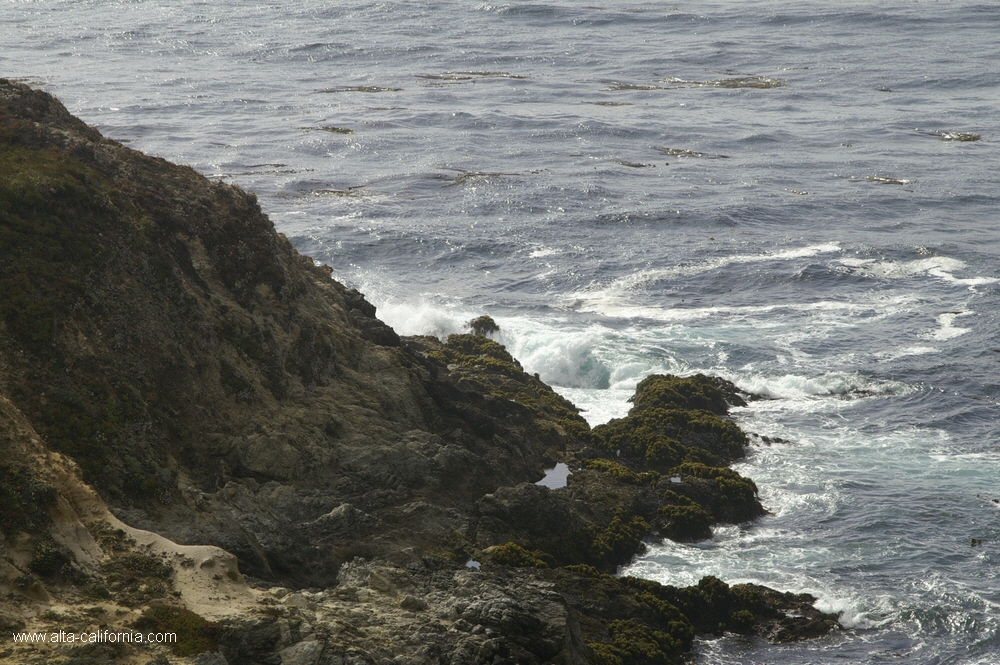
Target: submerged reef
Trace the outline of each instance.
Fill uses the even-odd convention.
[[[440,338],[397,336],[362,294],[331,279],[331,270],[298,253],[264,215],[252,194],[105,139],[45,93],[0,78],[0,598],[0,621],[7,631],[177,633],[176,643],[3,643],[3,662],[104,663],[357,664],[596,663],[620,665],[683,662],[695,636],[732,632],[781,641],[821,636],[837,628],[836,618],[813,609],[814,598],[707,578],[687,589],[613,575],[652,539],[708,539],[713,524],[746,522],[765,514],[753,482],[727,467],[744,454],[749,439],[726,414],[745,399],[734,385],[715,377],[652,376],[639,384],[628,416],[591,429],[576,409],[489,337],[496,324],[486,317],[470,323],[473,333]],[[555,490],[534,484],[557,462],[573,470],[566,486]]]

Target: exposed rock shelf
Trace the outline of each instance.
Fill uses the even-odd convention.
[[[0,622],[9,630],[126,629],[177,631],[183,638],[177,645],[0,645],[4,662],[27,662],[41,653],[52,662],[173,662],[205,652],[200,662],[259,663],[638,663],[679,661],[697,633],[732,631],[783,640],[822,635],[837,626],[835,618],[812,609],[813,599],[708,578],[688,590],[608,575],[639,552],[648,538],[709,538],[713,523],[747,521],[765,514],[752,483],[727,467],[744,453],[748,438],[725,415],[742,398],[732,384],[709,377],[651,377],[640,384],[629,416],[592,430],[572,406],[484,335],[401,338],[380,320],[363,295],[330,279],[331,270],[297,253],[260,210],[254,195],[126,148],[72,117],[53,97],[20,84],[0,80],[0,549]],[[532,484],[557,461],[574,470],[566,487],[554,490]],[[464,567],[470,558],[483,563],[478,571]]]

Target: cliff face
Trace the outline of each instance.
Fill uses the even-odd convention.
[[[748,520],[763,514],[753,483],[725,467],[743,452],[747,437],[723,415],[738,396],[734,386],[714,379],[657,377],[643,383],[630,416],[591,431],[572,406],[519,366],[500,345],[480,335],[402,339],[375,317],[375,307],[291,247],[262,213],[253,195],[105,139],[46,94],[0,78],[0,454],[0,516],[6,562],[0,585],[19,601],[0,608],[0,624],[16,627],[42,625],[55,602],[79,623],[92,619],[144,628],[185,626],[187,646],[153,652],[169,658],[217,650],[232,662],[393,662],[404,655],[411,662],[668,662],[680,657],[696,632],[728,630],[789,638],[836,625],[810,608],[810,599],[709,581],[687,591],[606,576],[641,549],[644,537],[705,538],[714,522]],[[554,492],[531,484],[556,460],[575,468],[569,487]],[[142,662],[148,651],[128,649],[85,656],[97,662]],[[241,572],[262,583],[322,589],[309,595],[247,587],[236,565]],[[483,562],[481,572],[463,567],[471,556]]]
[[[392,506],[418,505],[429,494],[443,511],[450,503],[468,503],[499,486],[536,478],[562,441],[527,436],[537,427],[531,414],[477,393],[475,400],[450,400],[463,391],[437,376],[440,367],[403,348],[394,332],[374,317],[375,310],[359,293],[347,290],[277,234],[252,195],[110,141],[73,118],[50,96],[7,83],[0,90],[3,207],[0,320],[3,324],[4,389],[52,447],[77,461],[89,483],[131,520],[182,541],[215,542],[239,554],[247,570],[259,576],[328,583],[336,569],[303,571],[306,557],[295,526],[314,521],[346,501],[365,513]],[[363,542],[372,535],[362,530],[351,535]],[[363,549],[332,557],[341,561]]]

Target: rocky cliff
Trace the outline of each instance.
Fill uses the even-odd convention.
[[[522,369],[503,347],[482,335],[400,339],[360,294],[330,279],[331,270],[297,253],[261,211],[252,194],[123,147],[71,116],[53,97],[17,83],[0,79],[0,502],[4,630],[104,627],[172,631],[184,638],[174,645],[0,645],[0,657],[10,662],[132,662],[327,663],[673,663],[688,649],[695,634],[734,631],[787,639],[826,633],[836,621],[811,609],[811,599],[707,579],[686,590],[610,575],[650,538],[700,539],[718,522],[741,522],[764,514],[752,482],[726,468],[747,446],[746,436],[724,415],[741,397],[733,385],[706,377],[651,377],[640,385],[630,416],[591,430],[569,403]],[[557,461],[574,469],[567,487],[553,491],[533,484]]]

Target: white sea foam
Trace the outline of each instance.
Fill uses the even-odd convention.
[[[717,319],[733,325],[744,324],[751,320],[755,329],[785,327],[790,323],[783,314],[815,316],[816,323],[828,326],[847,326],[860,325],[910,311],[918,299],[912,294],[903,293],[883,294],[865,294],[864,299],[850,301],[838,300],[822,300],[811,302],[787,302],[776,304],[740,306],[674,307],[639,305],[633,303],[623,294],[597,292],[591,297],[574,297],[572,309],[582,312],[591,312],[618,319],[644,319],[674,325],[682,325],[710,319]],[[799,327],[802,334],[815,335],[815,329]]]
[[[965,316],[973,315],[975,312],[967,311],[962,312],[950,312],[939,315],[936,320],[940,328],[934,331],[929,334],[929,338],[942,341],[953,339],[969,332],[972,329],[958,327],[954,325],[955,319]]]
[[[925,346],[909,346],[909,347],[881,352],[874,354],[876,358],[886,361],[893,360],[904,357],[909,356],[923,355],[935,353],[940,353],[941,349],[937,347]]]
[[[761,395],[766,397],[792,399],[855,395],[862,396],[902,394],[911,390],[906,384],[894,381],[874,380],[857,373],[832,372],[813,377],[793,373],[780,375],[753,374],[745,376],[734,374],[729,376],[739,387],[749,393]]]
[[[469,313],[445,308],[429,302],[400,302],[386,301],[377,304],[377,316],[401,335],[431,335],[442,337],[454,333],[467,332],[466,323],[473,316]]]
[[[559,250],[549,247],[545,246],[541,246],[529,252],[529,257],[534,258],[540,258],[557,255],[561,252]]]
[[[539,374],[546,382],[560,387],[601,389],[609,387],[611,372],[607,365],[595,352],[601,343],[604,332],[598,325],[582,331],[568,331],[556,322],[549,323],[520,318],[497,320],[501,327],[500,340],[522,364],[526,371]]]
[[[820,611],[838,615],[838,620],[843,627],[849,629],[859,628],[864,629],[872,628],[889,623],[893,620],[887,617],[875,618],[880,614],[885,613],[889,608],[885,598],[874,599],[870,598],[863,599],[836,595],[837,591],[817,594],[813,591],[806,591],[818,596],[814,607]],[[872,612],[875,608],[882,611]]]
[[[909,261],[880,261],[873,259],[844,258],[839,262],[843,265],[852,268],[854,273],[872,277],[891,279],[903,279],[926,274],[943,280],[950,283],[971,287],[999,282],[997,278],[981,277],[974,277],[964,278],[956,277],[953,273],[964,269],[968,266],[963,261],[948,257],[939,256]]]
[[[577,299],[577,310],[585,312],[593,312],[608,316],[628,319],[639,318],[672,323],[691,322],[712,317],[725,318],[754,318],[766,314],[783,311],[809,312],[814,311],[863,311],[868,307],[847,302],[829,301],[751,306],[718,306],[695,308],[667,308],[660,306],[636,306],[623,301],[621,297],[602,292],[595,297],[586,299]],[[767,327],[782,325],[779,321],[764,321],[760,324]]]
[[[557,392],[568,399],[581,410],[581,415],[592,427],[626,415],[631,405],[627,400],[634,394],[634,388],[624,389],[617,389],[613,388],[604,390],[565,388],[556,386]]]
[[[653,282],[683,276],[692,276],[736,264],[744,264],[805,258],[821,254],[841,251],[839,243],[825,243],[780,251],[757,254],[733,255],[708,259],[684,265],[638,271],[615,280],[603,287],[575,294],[573,297],[584,302],[596,302],[620,300],[623,295],[644,289]]]

